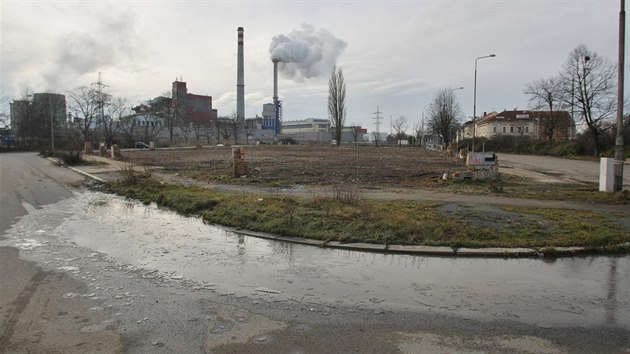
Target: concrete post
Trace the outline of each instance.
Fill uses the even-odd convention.
[[[600,163],[600,168],[599,191],[602,192],[614,192],[614,158],[601,158]]]

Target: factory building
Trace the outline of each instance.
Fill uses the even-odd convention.
[[[281,132],[283,138],[289,138],[299,142],[330,142],[332,138],[330,131],[330,121],[326,119],[320,119],[310,118],[305,120],[287,121],[282,123]]]
[[[282,126],[281,121],[281,106],[279,102],[275,103],[271,103],[263,104],[263,108],[262,115],[263,119],[262,130],[269,130],[273,131],[277,134],[279,134]]]
[[[210,96],[192,94],[187,92],[186,82],[175,80],[172,85],[173,106],[177,115],[182,119],[183,123],[188,125],[210,127],[214,119],[217,119],[217,110],[212,108],[212,97]]]

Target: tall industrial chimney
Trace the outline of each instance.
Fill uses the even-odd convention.
[[[237,105],[236,110],[237,116],[237,120],[239,123],[243,123],[245,119],[244,96],[244,61],[243,46],[244,48],[243,39],[243,34],[244,30],[243,27],[238,27],[237,31],[238,33],[238,39],[237,62]]]
[[[273,63],[273,75],[274,75],[273,79],[274,85],[273,100],[275,111],[274,129],[278,134],[280,131],[279,117],[280,111],[280,106],[278,96],[278,65],[279,59],[272,59]]]
[[[273,59],[273,86],[274,84],[273,91],[273,97],[274,103],[279,100],[278,99],[278,64],[279,60],[275,59]]]

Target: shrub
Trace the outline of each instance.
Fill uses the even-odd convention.
[[[47,150],[41,151],[40,155],[44,157],[56,157],[63,164],[71,166],[83,164],[85,162],[81,156],[81,152],[72,150],[70,151],[62,151],[54,152]]]
[[[578,146],[577,142],[573,141],[565,141],[560,143],[559,143],[552,147],[549,151],[549,155],[554,156],[574,156],[578,155]]]

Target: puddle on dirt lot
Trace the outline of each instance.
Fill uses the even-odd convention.
[[[196,281],[220,294],[260,297],[278,301],[294,301],[310,306],[333,306],[337,304],[374,308],[376,313],[388,309],[399,309],[457,314],[465,318],[489,320],[502,319],[522,321],[544,327],[606,325],[630,328],[630,257],[578,257],[553,260],[517,259],[450,258],[383,254],[327,249],[242,236],[205,224],[199,219],[182,217],[176,214],[107,194],[87,192],[75,197],[34,211],[20,220],[17,232],[8,232],[14,246],[27,245],[30,250],[46,246],[52,238],[96,252],[102,253],[119,263],[161,272],[174,281]],[[46,220],[54,220],[60,224],[51,232],[41,232],[50,228]]]

